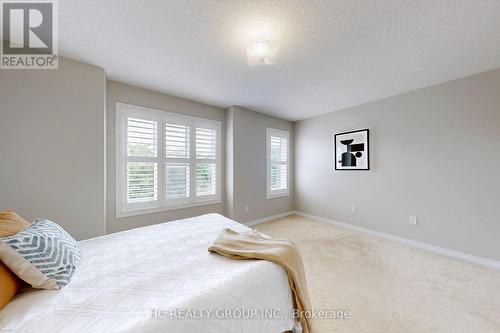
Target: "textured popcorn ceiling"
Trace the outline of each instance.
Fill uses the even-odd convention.
[[[60,51],[63,55],[103,67],[111,79],[223,107],[238,105],[291,120],[302,119],[476,73],[500,67],[500,0],[394,0],[256,1],[108,0],[59,0]],[[277,66],[247,67],[245,45],[249,34],[266,28],[271,38],[280,40],[280,52]]]

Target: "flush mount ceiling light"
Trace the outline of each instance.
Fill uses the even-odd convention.
[[[266,39],[259,39],[251,42],[247,44],[246,50],[248,63],[249,66],[253,66],[272,65],[276,64],[279,47],[276,43],[273,43]]]

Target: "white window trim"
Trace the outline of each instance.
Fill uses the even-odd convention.
[[[266,199],[271,199],[288,196],[290,195],[290,132],[282,130],[271,128],[266,128]],[[277,164],[285,164],[287,167],[287,188],[283,190],[271,190],[271,167],[272,163]],[[282,137],[287,139],[287,158],[286,162],[271,162],[271,155],[270,140],[271,136],[275,136]]]
[[[115,186],[116,190],[115,197],[116,204],[115,209],[116,218],[140,215],[221,203],[221,135],[221,122],[207,119],[194,117],[176,113],[140,106],[116,102],[115,119]],[[129,114],[142,117],[146,119],[158,121],[158,157],[148,158],[158,163],[158,200],[151,202],[126,204],[126,161],[131,158],[126,156],[126,139],[125,135],[126,119]],[[190,189],[191,197],[168,203],[164,195],[163,187],[166,161],[164,145],[165,141],[163,127],[168,120],[177,123],[189,123],[192,127],[190,133],[190,160],[195,162],[190,164]],[[217,129],[216,150],[216,195],[211,195],[196,197],[195,193],[196,179],[195,175],[196,163],[215,162],[200,159],[196,161],[195,150],[191,148],[195,138],[197,125],[201,127]],[[135,109],[132,111],[126,111],[131,108]]]

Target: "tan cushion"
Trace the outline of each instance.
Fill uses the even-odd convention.
[[[7,304],[8,304],[20,289],[21,287],[21,280],[15,275],[4,265],[0,262],[0,310]]]
[[[14,212],[10,210],[2,210],[0,213],[0,237],[6,237],[11,236],[23,230],[30,225],[30,223],[18,215]]]
[[[0,310],[13,299],[12,298],[21,290],[22,281],[1,262],[0,263]],[[0,213],[0,237],[6,237],[11,236],[23,230],[31,224],[11,210],[2,210]]]

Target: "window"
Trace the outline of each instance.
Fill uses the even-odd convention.
[[[266,135],[266,153],[267,157],[266,174],[266,195],[267,199],[289,195],[289,132],[270,128],[267,128]]]
[[[116,217],[129,216],[220,202],[221,200],[220,122],[186,116],[168,112],[120,103],[116,103]]]

